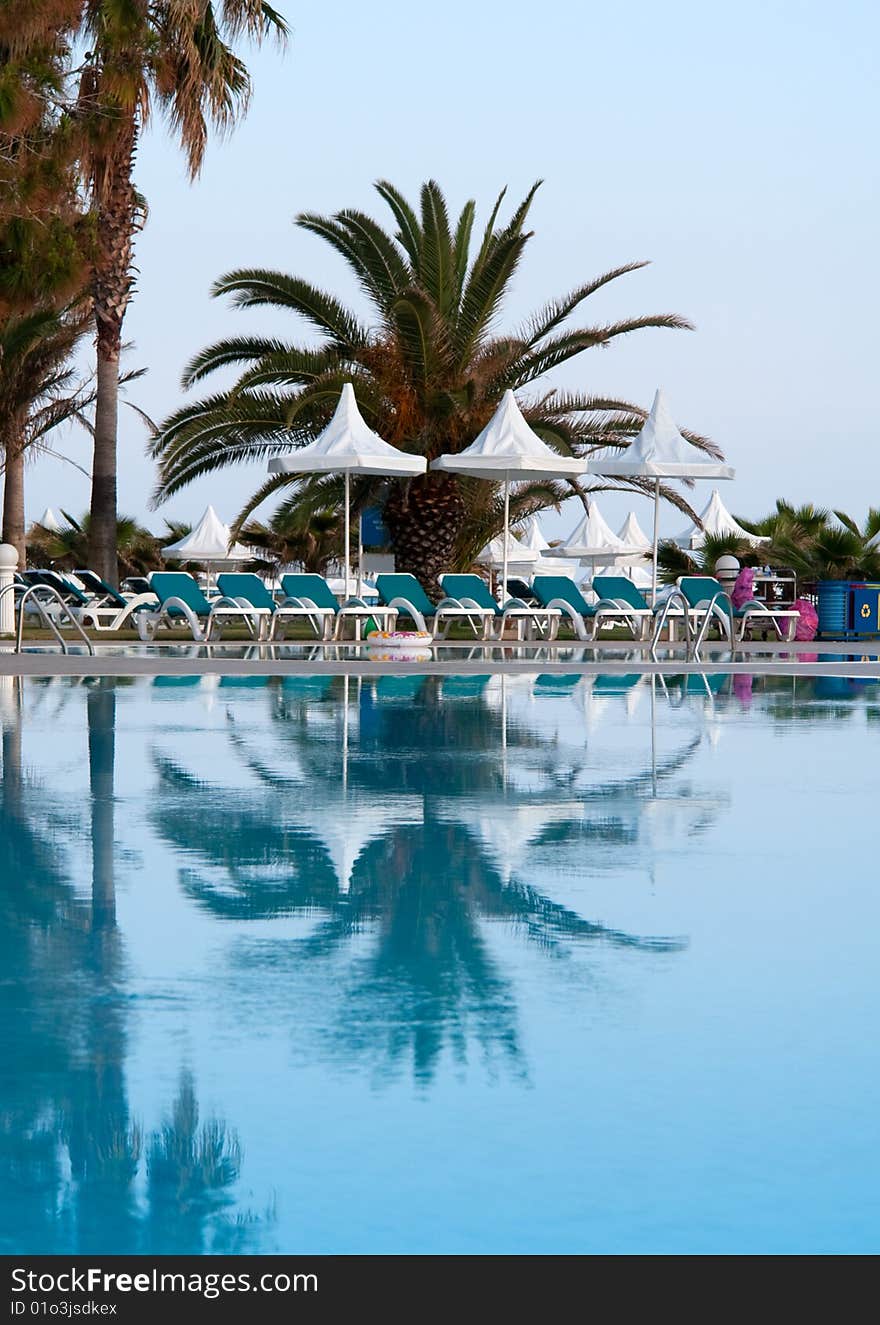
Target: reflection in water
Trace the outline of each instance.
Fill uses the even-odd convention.
[[[522,1070],[515,995],[505,964],[490,951],[493,926],[555,958],[597,942],[647,953],[672,954],[687,945],[678,937],[643,937],[599,924],[554,901],[500,859],[487,828],[514,839],[526,816],[528,833],[553,851],[563,874],[575,852],[586,860],[597,846],[628,845],[652,788],[682,769],[701,738],[688,735],[682,748],[650,770],[618,775],[611,785],[584,786],[579,758],[560,777],[560,753],[534,728],[491,701],[487,677],[445,678],[385,677],[355,695],[355,742],[343,681],[276,686],[262,679],[272,724],[256,739],[243,733],[232,709],[227,710],[228,744],[254,777],[255,790],[227,789],[189,773],[184,763],[156,753],[158,785],[152,817],[154,830],[188,859],[179,877],[187,894],[217,917],[242,920],[305,914],[313,922],[307,937],[262,945],[246,964],[314,966],[314,979],[327,982],[327,1005],[338,1005],[324,1043],[340,1062],[361,1054],[390,1075],[407,1066],[422,1083],[434,1077],[445,1048],[457,1062],[466,1062],[471,1041],[485,1060]],[[334,726],[317,740],[308,725],[322,703]],[[355,951],[340,985],[337,959]],[[363,954],[364,935],[371,939],[368,957]]]
[[[88,903],[77,889],[76,869],[58,834],[59,800],[23,766],[21,684],[17,680],[2,691],[2,779],[0,795],[0,1020],[5,1032],[0,1075],[0,1250],[21,1252],[106,1251],[111,1237],[114,1252],[240,1250],[252,1237],[246,1226],[223,1218],[240,1163],[238,1140],[219,1120],[199,1125],[194,1083],[186,1073],[166,1124],[147,1138],[129,1109],[126,1074],[128,1048],[126,975],[122,941],[116,923],[114,869],[115,685],[98,681],[87,696],[90,827],[76,833],[91,840],[91,895]],[[138,1192],[138,1175],[146,1167],[146,1193]],[[62,824],[66,838],[73,825]]]
[[[0,679],[3,773],[0,796],[0,1249],[6,1251],[202,1252],[263,1250],[275,1232],[275,1210],[254,1218],[245,1200],[270,1208],[275,1171],[263,1169],[246,1199],[241,1188],[261,1139],[246,1131],[248,1157],[235,1130],[200,1110],[195,1070],[205,1095],[219,1088],[243,1130],[252,1119],[230,1072],[251,1073],[282,1116],[274,1151],[287,1147],[294,1124],[321,1133],[325,1103],[341,1094],[348,1109],[396,1107],[415,1083],[420,1107],[448,1105],[450,1072],[476,1094],[485,1086],[511,1110],[548,1069],[529,1000],[543,997],[541,1023],[561,1061],[590,1049],[573,1026],[618,1024],[628,982],[673,986],[700,956],[697,945],[643,903],[658,860],[677,871],[724,820],[730,793],[715,786],[712,756],[726,722],[784,724],[880,715],[875,689],[846,682],[712,676],[561,677],[263,678],[172,686],[106,681],[56,685]],[[173,913],[175,950],[154,1002],[144,998],[143,972],[166,945],[162,907]],[[279,1196],[279,1219],[297,1203],[304,1161],[296,1153]],[[145,1082],[171,1081],[146,1108],[138,1103]],[[261,1067],[258,1046],[272,1032],[275,1064]],[[619,911],[615,889],[628,870],[643,890],[628,886]],[[148,865],[136,889],[126,862],[136,857]],[[212,1039],[205,1022],[216,1007],[223,1032]],[[357,1144],[388,1146],[365,1125]],[[230,1056],[211,1081],[213,1050]],[[154,1072],[157,1042],[165,1046],[162,1073]]]

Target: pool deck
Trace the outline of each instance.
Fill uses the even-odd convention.
[[[700,659],[686,658],[684,647],[663,646],[654,659],[648,646],[640,647],[628,641],[607,641],[596,647],[566,642],[554,645],[493,644],[484,650],[469,643],[437,645],[430,659],[411,661],[370,658],[363,646],[295,644],[268,646],[166,644],[126,652],[125,646],[96,644],[95,656],[46,650],[15,653],[11,644],[0,640],[0,676],[111,676],[216,674],[221,675],[305,675],[498,674],[545,673],[623,674],[635,672],[672,674],[712,672],[781,675],[840,675],[880,679],[880,640],[858,645],[851,642],[815,642],[798,646],[765,642],[744,645],[734,657],[719,645],[705,648]],[[297,650],[302,656],[276,656]],[[811,660],[819,653],[823,661]],[[250,656],[241,656],[246,647]]]

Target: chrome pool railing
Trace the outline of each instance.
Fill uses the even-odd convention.
[[[60,615],[67,618],[86,646],[89,655],[94,656],[95,651],[92,643],[75,614],[57,590],[47,585],[33,585],[25,587],[23,593],[21,585],[11,584],[0,591],[0,602],[7,593],[22,593],[15,605],[18,616],[15,641],[15,654],[21,654],[23,650],[23,635],[25,611],[25,606],[30,600],[42,621],[54,636],[64,654],[68,654],[68,643],[62,634],[55,619],[46,609],[45,604],[46,600],[56,602],[61,610]]]
[[[686,657],[691,657],[692,653],[691,640],[690,605],[681,590],[676,588],[669,595],[664,602],[655,624],[650,647],[652,656],[656,656],[656,648],[663,630],[666,624],[670,609],[677,603],[682,608],[682,618],[684,626],[686,649]]]

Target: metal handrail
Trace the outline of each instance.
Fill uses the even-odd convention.
[[[58,604],[86,645],[89,655],[94,656],[94,646],[70,607],[56,589],[47,585],[32,585],[25,590],[17,605],[19,614],[16,635],[15,654],[21,654],[23,645],[24,609],[26,604],[31,597],[39,614],[45,624],[51,631],[60,645],[63,654],[68,654],[68,646],[56,623],[46,610],[40,595],[50,595]],[[17,586],[7,586],[12,589]]]
[[[697,605],[696,610],[704,613],[703,620],[698,630],[694,646],[694,657],[697,657],[707,634],[711,620],[714,616],[724,621],[731,649],[735,651],[734,624],[732,604],[726,591],[720,589],[714,593],[712,598]],[[729,604],[729,611],[718,610],[718,603],[722,598]]]
[[[676,587],[665,600],[656,622],[651,642],[651,653],[654,654],[667,619],[670,608],[676,600],[683,609],[683,614],[686,642],[686,656],[690,656],[691,648],[690,605],[683,592]]]

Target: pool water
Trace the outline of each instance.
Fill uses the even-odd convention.
[[[840,678],[623,676],[150,678],[89,680],[0,678],[0,1252],[877,1252],[880,1193],[877,768],[880,686]]]

